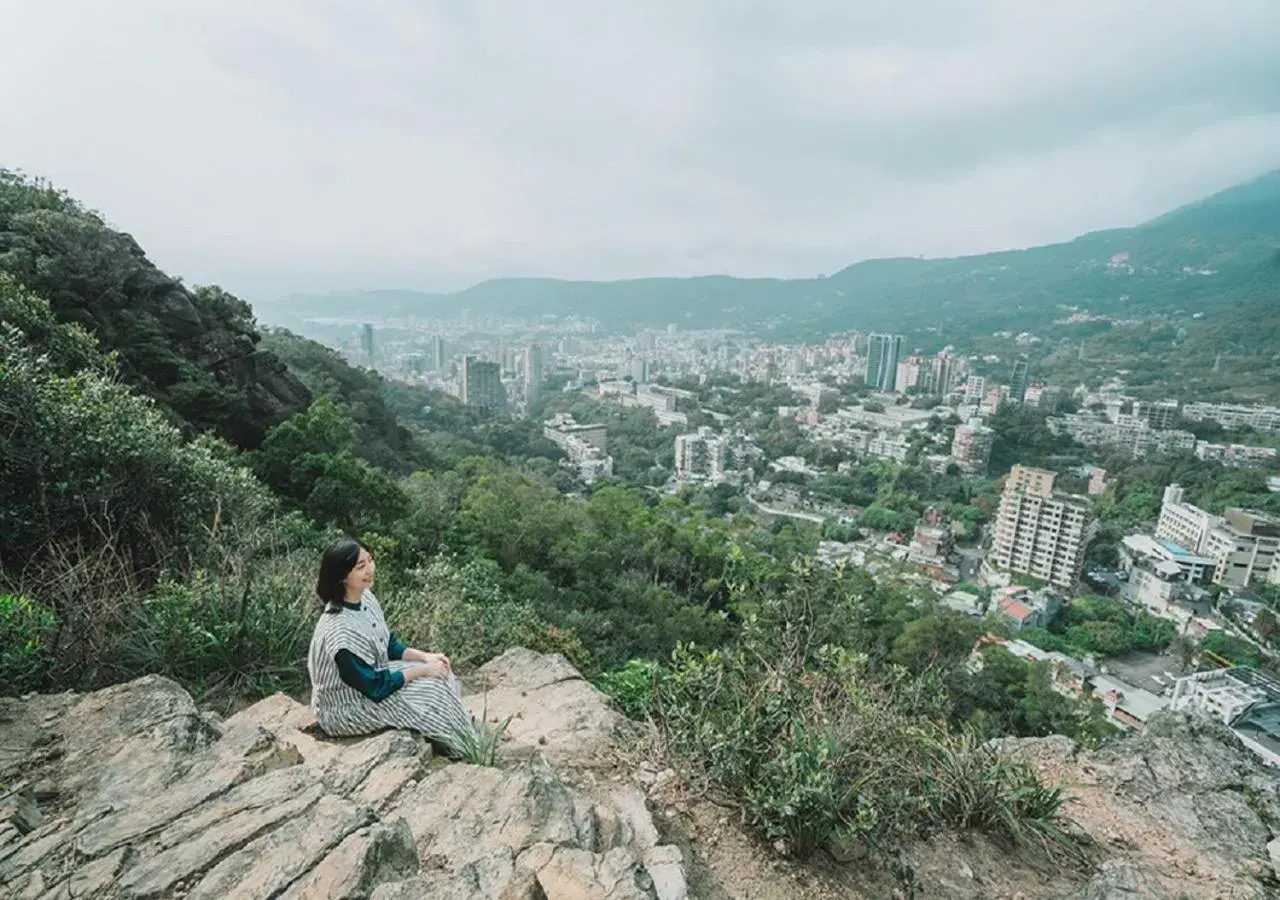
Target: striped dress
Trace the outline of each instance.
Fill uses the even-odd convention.
[[[322,613],[315,628],[310,646],[308,666],[312,687],[311,708],[321,729],[330,736],[358,736],[392,728],[412,730],[421,733],[455,751],[457,747],[456,734],[472,730],[472,719],[462,704],[460,683],[456,677],[445,679],[424,677],[405,684],[381,701],[372,700],[342,680],[335,657],[340,650],[347,650],[376,669],[404,670],[418,663],[389,659],[388,650],[391,634],[378,601],[370,591],[364,591],[360,609],[344,606],[336,613]]]

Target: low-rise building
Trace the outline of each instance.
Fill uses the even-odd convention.
[[[942,597],[939,602],[949,608],[975,619],[981,619],[987,610],[987,605],[980,596],[963,590],[953,590]]]
[[[1182,417],[1190,421],[1213,421],[1225,428],[1252,428],[1263,431],[1280,431],[1280,408],[1275,407],[1228,404],[1202,403],[1196,402],[1184,404],[1181,411]]]
[[[971,660],[971,667],[980,669],[981,647],[993,645],[1000,646],[1015,656],[1028,662],[1044,664],[1050,666],[1052,687],[1060,694],[1077,699],[1095,697],[1104,703],[1108,720],[1120,727],[1131,730],[1141,730],[1153,715],[1170,705],[1170,700],[1129,684],[1109,674],[1103,674],[1087,663],[1060,652],[1043,650],[1027,642],[988,635],[980,640],[975,650],[976,664]]]
[[[1196,555],[1213,559],[1212,583],[1228,586],[1244,586],[1252,582],[1265,582],[1280,548],[1280,519],[1265,513],[1235,508],[1226,510],[1222,516],[1215,516],[1196,506],[1185,502],[1182,488],[1174,483],[1165,489],[1155,538],[1168,540]]]
[[[867,442],[866,454],[871,457],[892,460],[898,462],[905,462],[910,448],[910,443],[905,437],[885,432],[881,432]]]
[[[1195,454],[1200,460],[1213,461],[1232,467],[1247,467],[1268,465],[1275,462],[1278,452],[1275,448],[1234,444],[1220,444],[1198,441],[1195,446]]]
[[[1056,431],[1066,434],[1079,443],[1088,446],[1109,446],[1134,458],[1141,458],[1151,454],[1171,452],[1192,452],[1196,445],[1196,436],[1188,431],[1152,428],[1146,418],[1130,414],[1118,414],[1114,418],[1090,412],[1080,412],[1049,420],[1049,426]]]
[[[1032,628],[1046,628],[1061,609],[1064,600],[1059,594],[1048,590],[1034,591],[1024,586],[1012,585],[993,592],[992,599],[994,609],[1011,622],[1017,630]]]
[[[1256,669],[1237,667],[1197,673],[1180,678],[1175,683],[1170,705],[1173,710],[1198,712],[1231,728],[1245,745],[1270,766],[1280,765],[1280,682]]]
[[[1216,566],[1216,560],[1211,557],[1193,552],[1168,538],[1159,538],[1141,534],[1133,534],[1122,539],[1120,549],[1122,567],[1127,571],[1144,562],[1150,562],[1153,566],[1166,565],[1162,572],[1169,572],[1167,566],[1172,566],[1175,577],[1189,583],[1209,583]]]
[[[1216,566],[1213,578],[1214,583],[1229,586],[1244,586],[1256,581],[1260,583],[1267,580],[1280,546],[1280,519],[1261,512],[1233,508],[1225,511],[1221,524],[1210,530],[1205,543],[1205,555],[1215,558]]]
[[[580,478],[589,484],[598,478],[613,475],[613,458],[607,454],[607,426],[578,424],[571,415],[562,413],[544,422],[544,436],[562,448],[566,455],[568,463],[575,467]]]

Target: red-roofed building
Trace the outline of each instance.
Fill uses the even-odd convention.
[[[1057,594],[1047,591],[1032,593],[1028,588],[1021,586],[1011,586],[997,591],[993,597],[995,609],[1009,619],[1018,630],[1026,628],[1045,628],[1061,608],[1062,600]]]

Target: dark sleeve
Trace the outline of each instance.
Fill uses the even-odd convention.
[[[407,646],[399,640],[397,633],[391,632],[388,647],[388,657],[393,660],[398,660],[402,659]]]
[[[400,671],[377,670],[349,650],[341,649],[334,655],[341,680],[375,702],[382,701],[404,685],[404,676]]]

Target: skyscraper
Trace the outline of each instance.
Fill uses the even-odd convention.
[[[505,393],[501,380],[501,371],[499,363],[483,361],[473,355],[465,355],[463,359],[461,378],[461,398],[464,405],[489,410],[500,410],[505,407]]]
[[[428,358],[432,371],[439,373],[444,371],[447,357],[447,351],[446,344],[441,335],[435,334],[430,338],[428,354]]]
[[[650,365],[648,359],[642,356],[638,356],[631,359],[629,368],[629,372],[634,383],[638,384],[647,384],[650,376]]]
[[[869,338],[866,384],[871,388],[884,391],[892,391],[896,389],[898,363],[901,356],[904,339],[901,335],[872,334]]]
[[[1086,548],[1094,533],[1094,525],[1086,501],[1054,494],[1055,473],[1046,470],[1014,465],[1006,482],[996,522],[994,543],[989,560],[998,568],[1031,576],[1063,588],[1073,587],[1082,567]]]
[[[1025,356],[1014,360],[1009,383],[1009,396],[1011,400],[1020,403],[1024,401],[1029,381],[1029,364]]]
[[[526,400],[531,403],[538,399],[541,393],[544,376],[544,366],[545,350],[543,346],[535,343],[528,346],[526,350],[525,367],[524,371]]]
[[[946,350],[932,358],[929,382],[929,388],[932,395],[941,397],[946,395],[954,388],[959,368],[957,357],[950,355]]]
[[[374,336],[373,327],[370,323],[362,325],[361,340],[361,348],[364,364],[371,369],[374,367]]]

